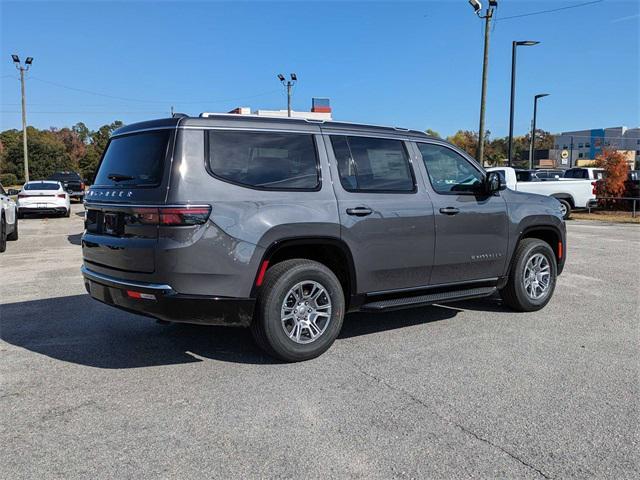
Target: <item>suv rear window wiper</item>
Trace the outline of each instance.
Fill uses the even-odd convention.
[[[133,180],[136,178],[135,177],[128,175],[121,174],[115,173],[111,173],[109,174],[108,175],[108,179],[118,182],[128,180]]]

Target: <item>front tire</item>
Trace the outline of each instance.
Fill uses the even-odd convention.
[[[554,252],[546,242],[533,238],[528,238],[522,240],[517,246],[507,284],[500,292],[502,298],[505,304],[517,311],[528,312],[540,310],[550,301],[555,288],[557,272],[557,264]]]
[[[5,252],[6,250],[7,235],[6,230],[6,222],[4,216],[2,216],[0,220],[0,253]]]
[[[339,280],[331,270],[321,263],[304,259],[291,259],[279,263],[268,269],[258,299],[255,315],[251,327],[252,336],[258,345],[271,356],[287,362],[296,362],[315,358],[330,348],[341,329],[345,310],[344,294]]]

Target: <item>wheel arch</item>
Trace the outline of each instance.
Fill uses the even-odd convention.
[[[561,200],[559,199],[565,200],[570,204],[571,208],[575,208],[575,203],[574,199],[572,195],[568,193],[558,193],[550,195],[552,197]]]
[[[304,258],[317,261],[325,265],[333,271],[341,282],[345,296],[345,300],[349,303],[350,296],[356,292],[357,282],[353,257],[349,248],[345,242],[339,238],[331,237],[305,236],[307,237],[291,237],[275,241],[267,247],[262,257],[254,280],[251,297],[255,297],[260,287],[260,278],[267,269],[285,260],[296,258]]]

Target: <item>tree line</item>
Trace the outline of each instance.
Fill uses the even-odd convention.
[[[112,132],[124,125],[122,121],[114,121],[95,130],[90,130],[84,123],[80,122],[71,127],[40,129],[31,126],[27,127],[27,136],[30,179],[36,180],[45,178],[57,171],[73,171],[77,172],[90,183],[93,181],[98,164]],[[24,182],[23,142],[21,130],[12,129],[0,132],[0,182],[4,185],[20,184]]]
[[[484,163],[490,165],[495,166],[508,157],[508,137],[499,137],[492,139],[490,135],[490,131],[486,131],[485,140]],[[478,145],[478,131],[460,130],[453,135],[446,137],[446,140],[454,144],[475,158]],[[523,136],[514,136],[513,141],[513,157],[512,162],[514,166],[527,168],[529,164],[529,153],[531,137],[530,132]],[[552,149],[554,145],[554,138],[551,133],[543,130],[536,129],[535,136],[536,141],[535,146],[536,150]],[[439,133],[431,129],[427,129],[426,133],[436,137],[441,138]]]
[[[93,182],[98,164],[112,132],[125,124],[118,120],[109,124],[105,124],[96,130],[90,130],[82,121],[71,127],[58,128],[54,127],[42,130],[29,126],[27,131],[30,179],[43,179],[57,171],[76,171],[90,183]],[[22,130],[12,129],[0,132],[0,181],[4,186],[24,183]],[[486,132],[485,163],[492,165],[496,165],[507,157],[508,137],[490,139],[490,132]],[[460,130],[446,139],[475,157],[478,143],[478,133],[473,131]],[[514,137],[514,166],[528,166],[530,135]],[[536,130],[536,148],[541,149],[553,148],[553,136],[548,132]],[[440,138],[438,132],[427,128],[426,133]]]

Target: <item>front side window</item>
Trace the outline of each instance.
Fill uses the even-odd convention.
[[[481,185],[484,179],[484,175],[465,158],[453,150],[444,146],[433,144],[418,143],[419,148],[432,186],[437,193],[446,194],[452,194],[468,192],[476,192]]]
[[[313,190],[318,188],[320,184],[315,142],[312,134],[247,131],[233,131],[209,130],[209,152],[208,163],[210,171],[217,177],[230,182],[259,189],[280,190]]]
[[[342,186],[348,191],[391,193],[414,192],[415,186],[408,155],[402,141],[390,139],[350,136],[330,136],[340,176]]]

